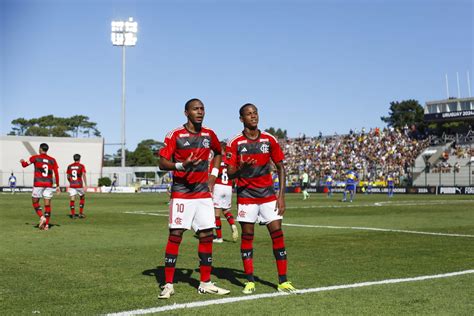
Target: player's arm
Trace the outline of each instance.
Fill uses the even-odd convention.
[[[20,160],[20,162],[23,168],[24,168],[30,165],[34,161],[33,156],[29,158],[28,161],[26,161],[23,159]]]
[[[58,166],[56,162],[55,160],[53,169],[54,173],[54,177],[56,182],[56,192],[59,193],[60,193],[59,177]]]
[[[219,168],[221,164],[222,160],[222,154],[221,156],[222,149],[220,143],[220,142],[217,137],[213,132],[211,135],[211,148],[214,154],[213,165],[210,175],[208,179],[208,185],[210,192],[213,192],[214,185],[217,177],[219,173]]]
[[[87,187],[87,179],[85,171],[82,176],[83,180],[83,186],[86,187]]]
[[[277,200],[278,215],[282,215],[285,213],[286,205],[285,201],[286,181],[286,174],[283,162],[281,161],[275,164],[277,169],[278,177],[280,185],[280,188]]]

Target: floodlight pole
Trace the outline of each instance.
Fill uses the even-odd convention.
[[[125,87],[126,83],[125,82],[126,64],[126,60],[125,55],[126,57],[125,45],[123,45],[122,48],[122,126],[121,131],[122,129],[121,138],[121,168],[125,167],[126,163],[125,142],[126,142],[125,137],[125,118],[126,100]]]

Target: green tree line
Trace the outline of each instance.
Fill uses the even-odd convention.
[[[61,137],[100,137],[101,133],[97,128],[97,123],[91,122],[88,116],[78,115],[66,118],[60,117],[56,117],[52,115],[48,115],[37,118],[28,119],[22,118],[17,118],[10,123],[13,125],[12,129],[8,135],[25,136],[38,136]]]

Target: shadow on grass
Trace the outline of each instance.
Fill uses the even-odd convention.
[[[245,285],[241,280],[246,280],[246,276],[244,271],[230,268],[220,267],[213,267],[211,274],[220,279],[229,281],[231,284],[242,287]],[[197,288],[200,282],[199,279],[199,269],[182,269],[178,268],[175,270],[174,281],[176,283],[187,283],[193,287]],[[160,266],[156,268],[143,271],[142,274],[146,276],[154,276],[158,285],[164,285],[165,276],[164,273],[164,266]],[[277,285],[271,282],[262,279],[258,277],[255,277],[255,282],[275,289],[277,288]],[[196,278],[192,277],[193,272],[196,272]]]
[[[26,222],[25,225],[29,225],[33,228],[35,229],[39,229],[39,224],[37,223],[32,223]],[[49,229],[51,229],[55,227],[61,227],[61,225],[59,224],[49,223]]]

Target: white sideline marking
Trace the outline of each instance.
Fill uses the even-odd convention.
[[[107,314],[107,316],[119,316],[140,315],[174,310],[190,308],[224,304],[268,298],[290,295],[293,294],[278,292],[269,293],[246,296],[233,297],[196,302],[169,305],[153,308],[143,309]],[[390,284],[419,281],[444,278],[474,273],[474,270],[466,270],[463,271],[441,274],[421,276],[409,278],[391,279],[342,285],[297,290],[296,294],[304,294],[309,293],[329,291],[343,289],[364,287],[368,286]]]
[[[286,209],[298,209],[333,208],[346,208],[369,207],[396,206],[415,206],[438,205],[450,205],[460,203],[470,203],[474,202],[474,198],[473,200],[451,200],[453,201],[445,200],[436,200],[420,202],[410,201],[405,202],[401,201],[396,203],[386,202],[382,202],[384,201],[379,202],[360,204],[354,203],[356,204],[350,204],[341,202],[341,205],[333,205],[335,204],[327,205],[316,205],[294,206],[287,206]]]
[[[284,223],[281,225],[286,226],[300,227],[315,228],[342,229],[363,230],[373,231],[394,232],[414,234],[431,235],[440,236],[459,237],[463,237],[474,238],[474,235],[457,234],[445,233],[427,232],[417,231],[402,230],[392,229],[374,228],[368,227],[355,227],[335,226],[313,225],[294,224]]]
[[[167,217],[170,215],[168,214],[163,214],[159,212],[164,212],[162,211],[153,212],[137,211],[128,211],[130,212],[125,212],[123,213],[130,214],[142,215],[159,216]]]

